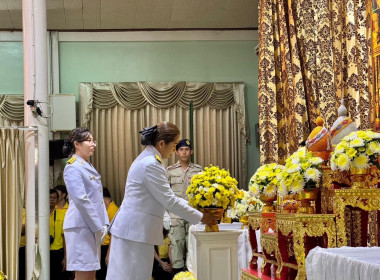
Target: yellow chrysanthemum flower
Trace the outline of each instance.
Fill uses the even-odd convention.
[[[362,169],[370,167],[369,166],[369,159],[367,155],[363,153],[363,154],[358,155],[352,162],[354,167],[359,168],[357,169]]]
[[[343,171],[345,170],[349,170],[350,163],[350,159],[345,153],[337,155],[337,156],[334,162],[339,169]]]

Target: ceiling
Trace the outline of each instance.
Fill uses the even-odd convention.
[[[47,29],[52,30],[125,30],[161,29],[256,29],[258,25],[258,0],[46,0],[47,10]],[[0,30],[22,30],[21,0],[0,0]]]

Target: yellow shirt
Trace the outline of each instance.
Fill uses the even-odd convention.
[[[20,247],[25,247],[26,243],[26,238],[25,234],[21,236],[20,241]],[[23,210],[22,225],[25,225],[26,221],[26,212],[25,207]]]
[[[158,255],[161,259],[165,258],[169,258],[169,249],[170,241],[168,237],[167,237],[163,240],[163,244],[158,246]]]
[[[65,211],[60,211],[54,210],[50,215],[50,236],[55,236],[54,241],[50,246],[50,250],[58,250],[63,248],[63,224],[65,215]]]
[[[65,215],[67,211],[69,206],[68,202],[67,201],[63,208],[58,208],[58,205],[55,206],[55,209],[58,211],[62,211],[64,214]]]
[[[107,213],[109,218],[109,222],[111,223],[118,210],[118,207],[112,200],[107,207]],[[110,236],[107,234],[102,245],[109,245],[110,241]]]

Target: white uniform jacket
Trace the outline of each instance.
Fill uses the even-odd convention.
[[[63,227],[64,229],[75,228],[89,228],[94,233],[101,230],[102,226],[109,223],[109,221],[103,199],[103,190],[101,181],[101,177],[92,165],[77,155],[73,155],[77,160],[69,160],[64,171],[64,179],[67,189],[69,197],[69,207],[66,214]]]
[[[114,235],[121,238],[133,241],[157,245],[162,244],[163,237],[162,233],[163,227],[163,220],[164,210],[167,209],[177,215],[193,224],[199,223],[202,217],[202,213],[191,207],[186,200],[177,197],[170,188],[165,168],[161,163],[161,154],[152,146],[147,146],[145,150],[135,159],[129,170],[126,184],[124,199],[118,213],[115,217],[110,231]]]

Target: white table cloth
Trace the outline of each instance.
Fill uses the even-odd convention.
[[[238,239],[238,258],[239,276],[240,280],[240,268],[249,268],[249,262],[252,257],[252,250],[249,242],[249,238],[248,229],[241,230],[242,223],[236,223],[228,224],[221,223],[223,224],[219,224],[219,230],[222,231],[235,230],[239,230],[241,233]],[[195,225],[191,225],[189,229],[188,242],[187,269],[193,273],[196,273],[197,270],[196,265],[196,240],[192,232],[197,231],[204,231],[206,225],[200,224]],[[258,244],[260,244],[260,235],[259,231],[256,231],[256,236],[258,240]]]
[[[310,280],[380,280],[380,247],[346,247],[323,249],[325,248],[316,247],[310,251],[306,259],[306,265],[307,279]]]

